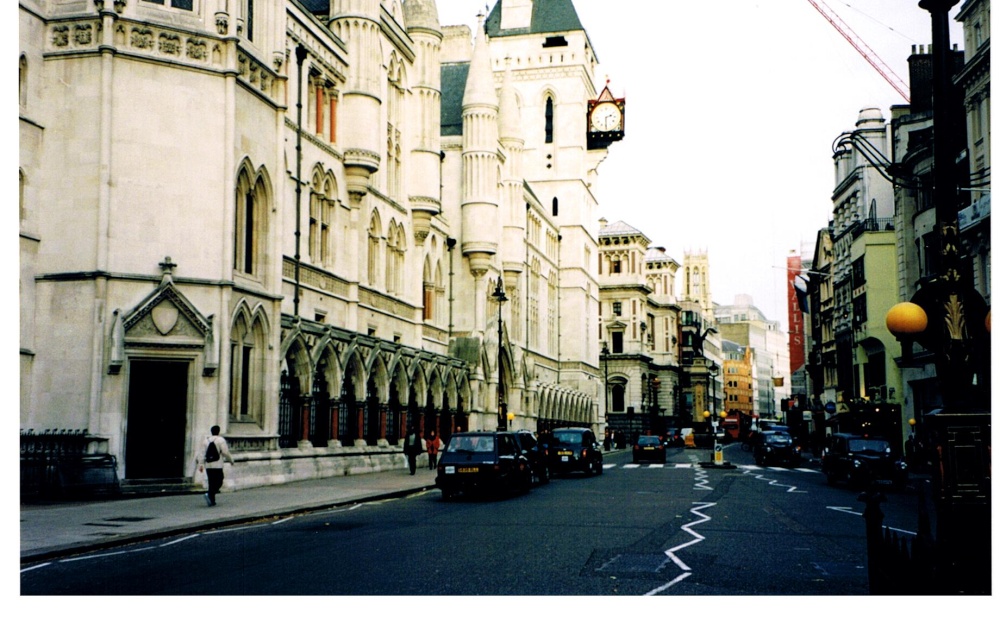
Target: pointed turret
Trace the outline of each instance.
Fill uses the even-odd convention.
[[[403,12],[407,31],[412,35],[413,31],[418,30],[426,30],[440,34],[441,30],[438,13],[435,0],[406,0],[403,6]]]
[[[408,172],[409,201],[415,237],[418,243],[423,242],[430,230],[430,219],[441,211],[441,145],[440,141],[441,89],[440,56],[443,37],[435,0],[407,0],[403,6],[407,32],[414,41],[416,52],[414,64],[413,99],[416,108],[413,145]]]
[[[507,57],[499,104],[499,112],[500,120],[499,135],[502,140],[518,140],[523,147],[524,142],[521,131],[521,125],[520,110],[517,103],[516,95],[512,83],[511,60]]]
[[[382,85],[380,81],[382,59],[380,48],[381,9],[379,0],[330,0],[330,26],[347,44],[350,61],[346,84],[339,109],[342,116],[352,120],[341,125],[347,190],[357,203],[368,193],[370,176],[379,169],[384,136],[383,130],[372,130],[382,124],[381,113]]]
[[[497,253],[498,203],[498,120],[499,104],[490,60],[489,45],[481,16],[465,89],[462,108],[463,128],[463,186],[462,209],[464,236],[462,248],[463,254],[468,257],[473,274],[478,277],[488,271],[492,256]]]
[[[500,208],[500,214],[504,229],[503,244],[501,248],[501,255],[524,255],[525,248],[526,211],[524,207],[524,187],[523,164],[525,141],[522,135],[520,112],[513,83],[510,57],[505,60],[506,65],[500,93],[499,114],[499,136],[505,157],[501,171],[502,198]],[[521,272],[523,260],[507,260],[503,265],[507,279],[512,286],[519,278],[513,275]]]

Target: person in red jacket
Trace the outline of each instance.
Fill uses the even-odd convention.
[[[436,435],[436,431],[431,430],[429,436],[426,441],[426,450],[428,454],[429,465],[429,469],[434,470],[436,467],[438,454],[442,444],[440,438]]]

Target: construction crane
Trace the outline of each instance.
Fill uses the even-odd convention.
[[[904,99],[908,104],[910,100],[908,89],[905,83],[843,20],[822,0],[807,0],[865,59]]]

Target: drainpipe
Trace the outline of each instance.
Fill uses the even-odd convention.
[[[557,263],[557,296],[556,300],[557,320],[557,362],[559,369],[557,372],[557,383],[561,383],[561,374],[562,370],[561,361],[561,296],[562,289],[561,284],[562,269],[561,271],[561,246],[562,236],[560,233],[557,237],[558,244]]]
[[[447,237],[446,242],[449,258],[449,296],[448,300],[449,304],[449,321],[448,330],[449,344],[453,334],[453,302],[454,298],[453,293],[453,254],[452,250],[457,242],[455,238]]]
[[[303,45],[298,44],[295,50],[297,65],[297,102],[296,163],[295,191],[296,195],[295,240],[294,296],[293,301],[294,310],[293,314],[297,319],[299,315],[300,289],[300,270],[301,262],[300,258],[301,230],[301,201],[302,129],[302,74],[303,64],[306,57],[306,50]]]

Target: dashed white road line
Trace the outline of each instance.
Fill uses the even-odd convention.
[[[863,516],[863,513],[853,511],[852,507],[834,506],[827,506],[827,509],[834,510],[843,513],[858,516]],[[886,529],[900,533],[916,536],[917,532],[887,526]]]

